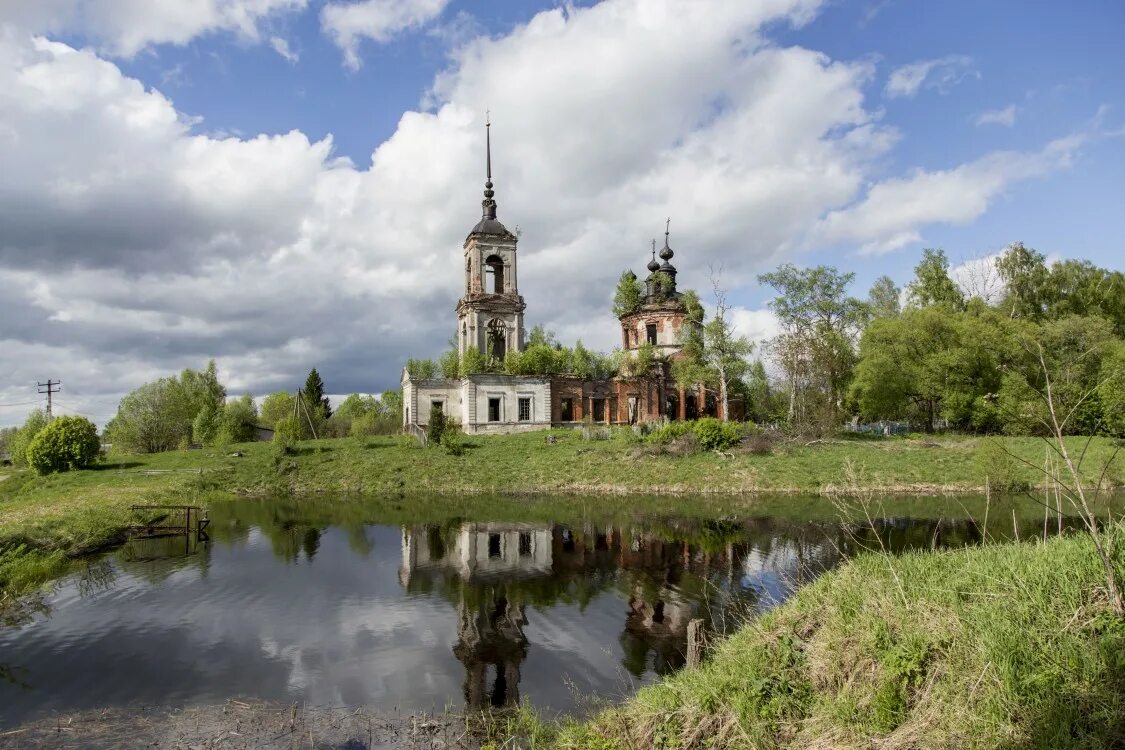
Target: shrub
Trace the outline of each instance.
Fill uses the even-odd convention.
[[[46,474],[84,468],[94,463],[99,457],[100,444],[95,425],[86,418],[74,416],[63,416],[52,420],[31,442],[27,449],[26,454],[28,464],[40,474]]]
[[[291,415],[282,418],[277,421],[274,427],[273,443],[278,452],[282,454],[287,454],[291,452],[302,438],[301,424],[296,417]]]
[[[427,426],[427,442],[432,445],[440,445],[442,437],[447,425],[447,419],[442,408],[431,409],[430,417]]]
[[[739,443],[743,434],[737,423],[725,422],[708,416],[695,422],[693,430],[699,441],[700,448],[704,450],[727,450]]]
[[[661,445],[670,443],[677,438],[681,437],[686,434],[692,432],[692,422],[673,421],[662,427],[653,431],[647,436],[646,440],[651,443]]]
[[[447,423],[444,428],[440,440],[440,444],[449,455],[459,456],[463,455],[467,444],[464,438],[464,435],[457,426],[451,423]]]

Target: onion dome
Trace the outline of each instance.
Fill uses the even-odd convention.
[[[646,267],[650,272],[654,273],[660,269],[660,263],[656,259],[655,240],[653,240],[653,245],[652,258]]]
[[[669,244],[669,237],[670,217],[666,222],[665,243],[659,254],[661,258],[665,261],[664,266],[669,266],[669,261],[675,255]]]

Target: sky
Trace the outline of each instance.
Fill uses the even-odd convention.
[[[1125,5],[1119,2],[836,0],[609,0],[567,3],[506,0],[0,0],[0,425],[18,423],[41,401],[36,382],[62,380],[55,411],[109,421],[122,395],[145,382],[214,360],[231,395],[295,389],[315,365],[333,395],[396,388],[406,357],[437,357],[453,335],[464,237],[481,215],[485,111],[491,112],[494,178],[499,219],[520,234],[519,279],[528,325],[543,324],[563,341],[608,351],[620,341],[610,307],[616,280],[626,267],[641,273],[668,217],[681,285],[709,293],[713,270],[728,293],[740,333],[761,341],[776,330],[758,275],[782,263],[827,264],[856,275],[851,292],[861,298],[882,273],[905,285],[924,247],[943,247],[961,278],[1016,240],[1055,258],[1081,258],[1123,269],[1125,141]]]

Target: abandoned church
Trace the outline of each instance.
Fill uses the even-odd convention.
[[[721,416],[722,407],[712,392],[702,386],[683,388],[671,375],[671,362],[681,354],[680,333],[689,315],[676,286],[676,270],[666,228],[664,246],[659,252],[659,262],[654,248],[641,305],[619,318],[624,351],[634,352],[647,342],[660,356],[652,372],[642,377],[617,376],[599,380],[559,374],[531,376],[487,372],[456,378],[414,378],[405,368],[402,375],[403,425],[408,429],[424,428],[438,408],[469,434],[514,432],[581,424],[585,420],[611,425],[627,425],[654,421],[693,419],[703,415]],[[486,176],[482,216],[464,241],[464,291],[456,306],[458,354],[463,357],[470,348],[486,353],[490,362],[502,363],[508,351],[523,351],[526,343],[524,321],[526,304],[518,289],[518,238],[498,220],[491,173],[490,135],[486,124]],[[732,417],[737,417],[738,404],[732,403]]]

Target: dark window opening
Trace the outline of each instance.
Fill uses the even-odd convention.
[[[694,420],[698,418],[698,412],[696,398],[694,395],[687,395],[685,399],[685,416],[687,420]]]
[[[438,413],[443,413],[443,402],[439,401],[431,401],[431,419]]]
[[[573,552],[575,548],[575,544],[572,533],[569,529],[563,529],[562,534],[563,550],[568,553]]]
[[[530,421],[531,417],[531,398],[519,398],[518,405],[518,417],[520,421]]]
[[[497,255],[491,255],[485,261],[485,292],[491,294],[502,294],[504,291],[504,269],[503,260]]]
[[[652,620],[654,624],[660,624],[664,622],[664,611],[665,605],[663,601],[657,600],[654,604]]]
[[[573,400],[570,398],[562,398],[560,401],[560,421],[566,422],[573,421],[574,417],[573,412]]]
[[[605,421],[605,399],[595,398],[593,401],[593,420],[596,422],[601,422]]]
[[[705,405],[704,409],[707,416],[714,417],[718,417],[718,412],[717,401],[714,394],[708,392],[705,396]]]
[[[443,559],[446,554],[446,550],[444,542],[442,538],[440,528],[435,526],[428,529],[428,543],[431,561],[435,561]]]
[[[595,539],[595,550],[608,550],[609,548],[607,536],[604,534],[598,534]]]
[[[488,550],[489,558],[497,558],[501,557],[501,535],[497,533],[490,533],[488,539]]]
[[[507,677],[503,663],[494,664],[495,674],[495,678],[490,695],[490,702],[493,707],[504,707],[507,703]]]
[[[647,341],[649,344],[656,345],[657,343],[657,326],[651,323],[646,325],[646,331]]]
[[[519,555],[522,557],[530,556],[532,552],[531,547],[531,534],[527,532],[521,532],[519,535]]]
[[[500,422],[500,410],[501,398],[489,398],[488,403],[488,421],[493,422]]]

